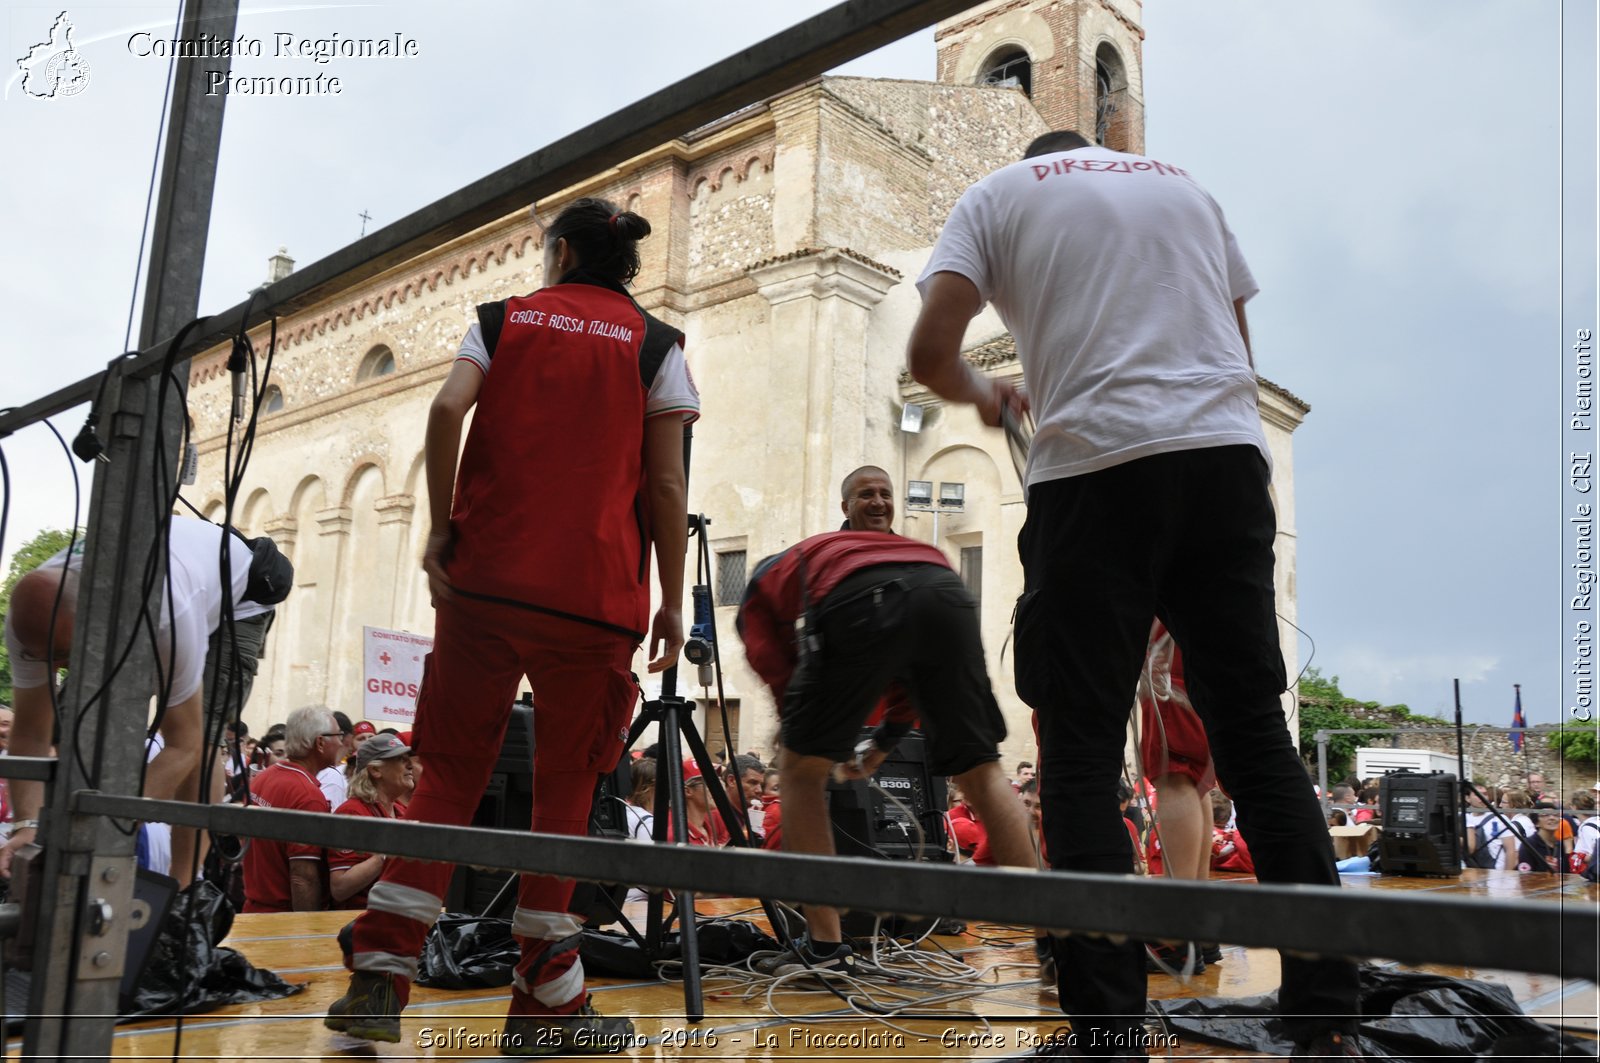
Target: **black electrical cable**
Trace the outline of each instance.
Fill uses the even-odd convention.
[[[247,354],[250,374],[250,415],[241,439],[237,459],[232,457],[234,422],[230,419],[224,448],[224,528],[219,565],[224,589],[232,587],[231,537],[233,508],[242,489],[244,474],[252,454],[259,419],[276,351],[277,319],[275,315],[269,319],[268,351],[258,379],[255,348],[243,324],[235,338],[235,351]],[[239,723],[243,712],[242,679],[235,669],[230,669],[219,712],[210,711],[217,704],[214,693],[208,695],[204,735],[206,749],[220,746],[228,722]],[[230,594],[224,593],[219,624],[234,660],[239,658],[234,604]],[[202,763],[201,787],[208,795],[215,768],[214,761],[207,760]],[[249,804],[249,777],[246,771],[243,780],[243,803]],[[246,322],[255,297],[253,292],[244,317]]]
[[[168,111],[168,105],[174,80],[175,63],[180,50],[174,47],[169,56],[169,65],[165,80],[163,98],[158,117],[158,125],[150,174],[147,184],[147,197],[141,229],[141,235],[136,258],[124,344],[125,349],[130,343],[139,285],[139,276],[150,225],[150,220],[158,177],[161,149]],[[183,5],[180,5],[171,40],[181,40]]]
[[[157,503],[164,502],[157,511],[162,514],[158,522],[157,533],[146,556],[140,586],[142,623],[135,626],[110,672],[94,693],[86,699],[76,718],[76,727],[81,727],[89,712],[110,688],[110,684],[120,672],[138,641],[141,629],[148,631],[154,630],[148,614],[148,600],[157,582],[155,574],[159,559],[165,557],[169,546],[171,511],[177,493],[163,491]],[[155,428],[159,434],[163,429],[166,393],[171,381],[171,372],[177,353],[188,336],[204,320],[197,318],[184,325],[169,343],[161,373],[161,384],[158,394]],[[154,474],[159,485],[165,483],[160,466],[165,464],[158,446]],[[74,747],[79,768],[87,779],[93,776],[83,758],[82,751]],[[166,707],[164,700],[159,699],[156,709],[157,727]],[[103,752],[104,731],[99,736],[100,752]]]
[[[0,480],[3,480],[3,497],[0,497],[0,556],[4,555],[4,544],[8,525],[11,484],[8,465],[4,456],[3,448],[0,448]]]

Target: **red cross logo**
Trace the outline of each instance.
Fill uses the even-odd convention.
[[[383,665],[388,666],[391,662],[392,658],[385,651],[380,654],[378,658]]]

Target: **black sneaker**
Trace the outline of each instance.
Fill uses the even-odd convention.
[[[1221,947],[1217,944],[1200,944],[1201,953],[1201,957],[1207,965],[1219,964],[1222,960],[1223,956]]]
[[[574,1054],[609,1054],[643,1046],[646,1040],[636,1033],[633,1025],[628,1018],[601,1016],[592,1006],[592,997],[587,997],[578,1012],[568,1015],[509,1015],[498,1047],[505,1056],[540,1056]]]
[[[400,1041],[400,1004],[393,975],[361,971],[352,972],[350,983],[345,995],[330,1004],[323,1024],[329,1029],[367,1040],[395,1043]]]
[[[824,955],[814,952],[808,939],[801,938],[794,947],[753,962],[752,969],[761,974],[776,976],[791,975],[806,972],[852,976],[856,974],[856,965],[853,949],[847,944],[840,943],[832,952]]]
[[[1183,977],[1193,977],[1204,973],[1207,963],[1199,946],[1189,943],[1176,945],[1152,944],[1146,946],[1146,971],[1151,974],[1165,974]]]
[[[1315,1036],[1308,1042],[1295,1048],[1292,1058],[1299,1059],[1304,1058],[1309,1059],[1324,1058],[1365,1060],[1365,1056],[1359,1048],[1356,1037],[1348,1032],[1337,1030],[1327,1030]]]

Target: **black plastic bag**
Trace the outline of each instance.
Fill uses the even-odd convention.
[[[1413,971],[1363,965],[1360,969],[1360,1045],[1369,1060],[1409,1061],[1494,1058],[1595,1058],[1594,1044],[1567,1035],[1524,1015],[1509,990],[1502,985]],[[1202,1041],[1287,1057],[1294,1047],[1278,1016],[1276,993],[1242,999],[1206,998],[1156,1003],[1172,1032]]]
[[[507,919],[445,913],[428,933],[419,963],[418,985],[444,989],[493,988],[510,984],[520,951]],[[588,974],[639,979],[656,978],[655,963],[659,960],[677,960],[680,956],[680,937],[675,933],[667,935],[660,956],[650,957],[632,938],[622,933],[585,929],[580,940],[580,957]],[[758,951],[774,951],[781,946],[751,921],[715,918],[698,923],[698,941],[702,964],[731,965]]]
[[[519,957],[519,947],[512,935],[510,920],[458,914],[445,914],[438,919],[427,935],[419,962],[418,985],[443,989],[499,988],[511,983],[513,971]]]
[[[125,1021],[157,1015],[201,1013],[227,1005],[277,999],[303,991],[307,983],[290,983],[271,972],[256,967],[236,951],[219,945],[231,928],[235,911],[216,885],[200,879],[174,901],[132,999],[121,1018]]]
[[[677,961],[681,959],[681,936],[677,933],[666,934],[660,955],[651,958],[631,937],[620,933],[585,929],[579,950],[587,971],[612,977],[647,978],[656,977],[655,964],[661,961]],[[750,921],[735,919],[709,919],[697,923],[697,940],[701,965],[734,966],[755,952],[776,951],[781,948],[777,940]]]

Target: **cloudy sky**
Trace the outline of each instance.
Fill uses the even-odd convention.
[[[1572,616],[1564,607],[1567,571],[1563,368],[1571,326],[1594,323],[1594,5],[1565,0],[1567,127],[1562,126],[1562,0],[1528,0],[1513,9],[1483,0],[1205,0],[1145,0],[1147,150],[1188,169],[1223,203],[1263,289],[1250,311],[1260,370],[1314,407],[1296,439],[1301,654],[1357,696],[1448,713],[1451,678],[1460,677],[1468,721],[1507,723],[1516,682],[1530,723],[1561,720]],[[363,210],[380,226],[558,137],[821,9],[818,0],[739,6],[736,18],[724,0],[461,3],[388,2],[345,6],[245,3],[239,32],[265,40],[264,55],[234,61],[238,75],[338,75],[342,94],[298,99],[235,97],[229,99],[201,307],[212,313],[239,302],[281,244],[304,266],[359,236]],[[68,8],[91,81],[71,99],[30,99],[8,62],[46,38],[61,6],[7,5],[0,129],[8,164],[0,173],[6,254],[0,262],[0,405],[21,404],[93,372],[123,347],[167,62],[128,38],[142,31],[169,38],[176,5],[106,4]],[[3,441],[13,480],[6,552],[44,526],[66,526],[73,511],[67,461],[42,427]],[[302,37],[403,35],[419,42],[415,58],[315,63],[272,56],[276,32]],[[929,30],[850,65],[849,74],[932,79],[935,68]],[[1563,326],[1559,247],[1566,232],[1568,322]],[[1559,210],[1562,152],[1573,175],[1567,212]],[[57,418],[70,441],[82,411]]]

